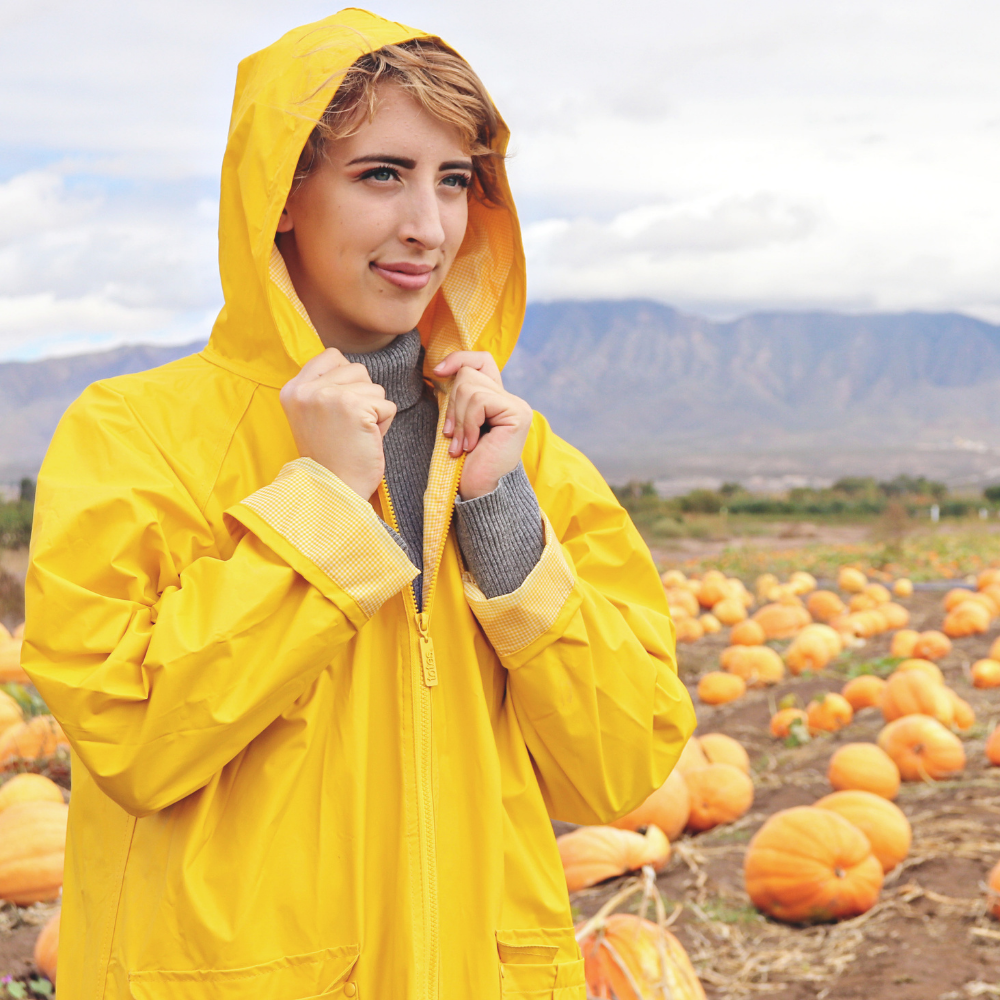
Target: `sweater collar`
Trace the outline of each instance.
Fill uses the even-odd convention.
[[[417,329],[397,337],[382,349],[368,353],[349,353],[344,355],[349,361],[364,364],[372,380],[385,389],[387,399],[396,404],[398,410],[405,410],[416,404],[422,396],[424,389],[422,374],[422,350],[420,336]]]

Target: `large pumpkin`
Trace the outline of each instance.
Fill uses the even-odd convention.
[[[744,603],[737,597],[727,597],[720,601],[712,607],[712,614],[724,625],[730,626],[747,619],[747,612]]]
[[[885,719],[888,723],[904,716],[920,714],[934,718],[946,725],[950,725],[954,716],[954,709],[943,685],[932,680],[922,672],[915,670],[895,671],[889,678],[883,693],[880,706]]]
[[[707,766],[709,762],[697,737],[692,736],[682,749],[675,766],[675,771],[683,775],[693,769]]]
[[[811,616],[818,622],[828,622],[846,613],[846,606],[837,593],[826,590],[817,590],[808,597],[806,606]]]
[[[694,642],[702,638],[705,634],[704,627],[697,618],[687,617],[683,617],[674,619],[676,642]]]
[[[724,670],[743,678],[748,685],[757,687],[777,683],[783,679],[785,670],[781,658],[775,650],[766,646],[746,646],[741,645],[727,647],[720,655],[720,664]]]
[[[971,670],[971,677],[973,685],[978,688],[991,688],[1000,686],[1000,661],[990,658],[984,658],[973,663]]]
[[[974,710],[971,705],[950,688],[945,686],[944,690],[952,704],[953,712],[952,725],[957,729],[963,731],[967,730],[975,724],[976,718]]]
[[[716,705],[735,700],[746,693],[746,683],[742,677],[732,674],[719,671],[714,671],[706,674],[699,680],[697,690],[700,700],[706,704]]]
[[[808,718],[806,712],[797,708],[791,707],[778,710],[770,719],[770,731],[773,736],[780,739],[784,739],[790,736],[796,727],[808,736]]]
[[[934,630],[930,630],[920,633],[910,656],[937,661],[945,657],[951,652],[952,644],[950,639],[940,631]]]
[[[911,845],[912,833],[909,821],[897,806],[883,797],[864,790],[842,790],[822,798],[815,803],[815,807],[831,810],[842,816],[861,830],[869,840],[873,852],[878,859],[884,873],[888,873],[906,858]]]
[[[828,769],[828,779],[835,790],[861,790],[873,793],[887,799],[895,798],[899,790],[901,777],[898,767],[884,750],[872,743],[849,743],[839,748],[832,757]]]
[[[885,680],[874,675],[861,675],[850,680],[842,687],[841,694],[848,702],[855,712],[871,707],[877,707],[880,703],[886,684]]]
[[[722,627],[722,623],[711,613],[703,613],[698,618],[699,623],[701,624],[705,635],[715,634],[721,631]]]
[[[900,663],[897,667],[897,671],[916,670],[924,674],[929,678],[940,684],[944,684],[944,675],[938,666],[930,660],[919,658],[907,658]]]
[[[808,632],[804,629],[793,641],[785,652],[784,662],[792,674],[797,676],[806,671],[819,672],[825,668],[832,657],[830,644],[821,634],[814,632]]]
[[[47,801],[32,801],[13,804],[0,813],[0,898],[21,905],[57,899],[62,884],[68,808],[65,804]]]
[[[12,727],[23,722],[23,712],[17,701],[5,692],[0,690],[0,736]]]
[[[700,606],[696,597],[686,588],[677,587],[666,589],[666,596],[672,614],[676,615],[677,608],[683,610],[688,616],[693,617],[698,615],[700,611]]]
[[[986,633],[989,629],[992,616],[990,612],[983,604],[970,600],[962,603],[946,615],[942,628],[945,635],[951,638],[957,638]]]
[[[964,749],[960,740],[937,720],[925,715],[907,715],[890,723],[882,729],[877,738],[878,744],[895,762],[904,781],[941,780],[961,772],[965,767],[966,761]]]
[[[827,645],[831,659],[838,656],[844,651],[844,638],[841,633],[829,625],[821,623],[812,623],[805,626],[796,638],[796,640],[802,639],[807,636],[817,636]]]
[[[910,615],[908,610],[900,604],[891,601],[880,605],[879,609],[885,617],[890,630],[902,629],[906,627],[910,619]]]
[[[46,923],[39,934],[34,947],[33,958],[36,968],[54,984],[56,980],[60,919],[60,912],[57,911]]]
[[[920,637],[920,633],[914,630],[904,628],[896,632],[892,638],[890,648],[890,656],[903,658],[912,657],[915,646]]]
[[[753,619],[761,625],[768,639],[776,639],[789,638],[793,636],[811,621],[811,617],[804,607],[789,604],[777,603],[772,603],[763,606],[753,615]]]
[[[610,878],[639,869],[646,865],[659,869],[666,865],[671,853],[669,841],[658,827],[649,825],[645,835],[608,826],[583,826],[556,839],[569,891],[574,892]]]
[[[753,784],[749,776],[733,765],[724,763],[712,763],[705,767],[688,771],[684,776],[689,788],[691,809],[688,821],[688,827],[697,832],[710,829],[718,825],[732,822],[744,815],[752,805],[754,794]]]
[[[48,778],[42,775],[33,773],[22,773],[12,777],[4,784],[0,786],[0,812],[18,802],[31,801],[49,801],[62,803],[65,801],[61,788]]]
[[[862,592],[867,585],[868,581],[864,573],[853,567],[845,566],[840,568],[838,573],[837,586],[843,591],[854,594]]]
[[[700,587],[698,593],[698,599],[703,607],[710,608],[730,595],[728,581],[724,574],[716,570],[709,570],[702,575]]]
[[[682,945],[669,931],[635,915],[618,913],[606,918],[604,925],[582,939],[580,945],[583,955],[588,998],[596,1000],[705,1000],[705,992]],[[545,995],[554,996],[561,992],[557,987],[555,992],[545,991]]]
[[[743,645],[750,646],[763,645],[767,638],[763,629],[759,623],[751,619],[747,619],[733,626],[729,639],[731,646]]]
[[[835,732],[849,724],[853,718],[853,711],[850,705],[842,695],[830,692],[816,696],[807,706],[807,720],[810,731],[814,733],[822,731]]]
[[[744,871],[746,888],[752,902],[763,912],[777,919],[794,923],[827,921],[856,916],[870,909],[877,900],[883,881],[882,867],[864,834],[850,822],[831,810],[804,806],[784,810],[771,816],[749,843],[745,856]]]
[[[680,837],[687,824],[690,811],[690,796],[687,784],[681,772],[675,768],[662,786],[651,794],[641,806],[610,824],[618,828],[635,831],[654,824],[672,841]]]
[[[0,735],[0,769],[10,769],[16,766],[20,760],[32,760],[54,754],[60,746],[68,747],[68,742],[60,727],[51,715],[38,715],[26,722],[13,726]]]
[[[749,756],[743,746],[733,738],[721,733],[710,733],[698,738],[701,746],[710,763],[728,763],[749,774],[751,769]]]

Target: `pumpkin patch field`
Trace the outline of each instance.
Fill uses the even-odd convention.
[[[953,1000],[1000,996],[1000,581],[1000,573],[916,583],[843,565],[818,578],[782,566],[782,576],[666,571],[663,582],[678,628],[678,666],[697,708],[698,728],[666,786],[618,823],[641,837],[667,830],[669,855],[656,837],[656,856],[642,868],[640,852],[603,858],[621,873],[574,890],[571,897],[587,960],[590,996],[634,1000],[709,998]],[[722,600],[729,625],[696,627]],[[576,835],[571,825],[554,823],[557,836]],[[604,934],[614,962],[597,945]]]

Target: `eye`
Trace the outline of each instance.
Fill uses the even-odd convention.
[[[442,184],[449,187],[467,189],[471,182],[471,176],[463,173],[446,175],[442,180]]]
[[[385,183],[399,178],[398,172],[395,168],[388,166],[378,166],[364,172],[360,177],[361,180],[371,179],[381,183]]]

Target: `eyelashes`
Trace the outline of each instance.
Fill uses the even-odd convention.
[[[381,165],[370,168],[359,175],[358,180],[374,180],[380,183],[387,183],[392,180],[401,181],[399,171],[396,167],[388,165]],[[472,181],[471,175],[464,173],[454,173],[445,175],[442,179],[442,183],[449,187],[455,187],[463,189],[468,189]]]

